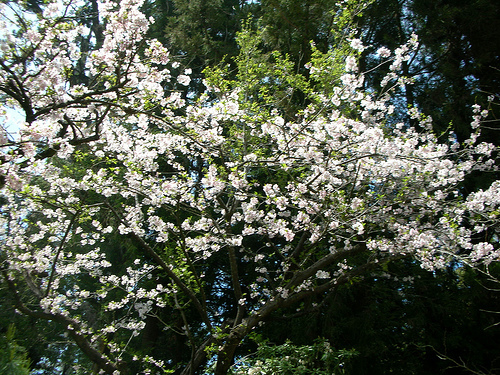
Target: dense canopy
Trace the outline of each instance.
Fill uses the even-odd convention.
[[[311,374],[462,373],[491,374],[498,370],[498,353],[490,343],[498,339],[498,287],[500,183],[498,165],[499,38],[492,22],[500,18],[500,7],[481,0],[467,2],[372,0],[296,0],[252,1],[37,0],[0,3],[0,187],[0,295],[0,372],[8,374]],[[475,10],[482,26],[467,17]]]

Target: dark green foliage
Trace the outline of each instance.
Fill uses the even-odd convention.
[[[17,375],[33,373],[38,375],[75,374],[84,374],[89,372],[92,367],[89,361],[79,350],[63,333],[63,327],[57,323],[25,316],[16,311],[11,295],[7,294],[5,289],[1,289],[0,297],[0,374],[6,374]],[[28,296],[33,292],[29,290],[18,290],[21,294]]]
[[[306,0],[302,1],[292,0],[262,0],[261,5],[261,22],[265,31],[264,38],[267,47],[273,50],[277,50],[290,55],[298,67],[309,61],[311,54],[311,40],[322,52],[326,52],[331,45],[335,36],[335,27],[334,23],[336,14],[338,8],[335,0]]]
[[[239,22],[242,16],[239,1],[235,0],[217,0],[208,2],[200,0],[190,1],[172,0],[173,15],[169,20],[165,30],[166,36],[172,49],[172,53],[186,56],[189,65],[199,69],[205,66],[219,62],[226,56],[233,57],[237,52],[237,46],[235,40],[235,34],[239,28]]]
[[[500,301],[498,292],[484,287],[495,287],[477,272],[460,268],[439,272],[433,274],[423,270],[414,262],[402,261],[388,265],[386,272],[367,276],[351,284],[340,287],[330,296],[325,304],[316,306],[314,299],[304,303],[300,312],[291,310],[280,311],[259,331],[266,339],[275,344],[286,343],[288,339],[296,345],[311,345],[318,336],[327,339],[335,349],[356,349],[357,355],[349,360],[347,368],[349,374],[467,374],[466,366],[480,373],[491,374],[498,370],[500,357],[495,343],[500,339],[500,328],[495,324],[499,321]],[[412,278],[400,276],[412,274]],[[460,369],[456,363],[465,365]]]
[[[434,128],[439,135],[450,127],[455,132],[460,143],[470,136],[471,128],[472,104],[479,104],[488,109],[487,96],[500,94],[500,31],[496,26],[500,19],[500,4],[486,0],[462,1],[446,1],[414,0],[410,1],[392,0],[377,0],[371,5],[364,14],[362,22],[367,44],[372,46],[371,53],[381,46],[395,47],[407,40],[413,31],[418,35],[421,46],[414,60],[407,64],[407,75],[414,79],[414,84],[406,87],[402,111],[406,110],[405,105],[416,106],[434,119]],[[486,129],[483,133],[484,139],[498,144],[498,130]],[[487,127],[497,129],[498,124],[494,122]],[[371,65],[368,55],[366,64]]]
[[[16,342],[15,337],[15,326],[11,323],[7,328],[6,332],[0,336],[0,372],[5,375],[29,375],[29,360],[25,349]]]
[[[254,335],[254,338],[258,345],[257,352],[240,360],[234,367],[232,374],[271,374],[294,375],[332,375],[349,374],[349,363],[359,354],[354,350],[336,350],[332,348],[329,342],[320,338],[314,341],[313,345],[295,345],[288,341],[283,344],[279,345],[263,341],[261,337]]]

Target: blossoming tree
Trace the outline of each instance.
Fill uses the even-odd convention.
[[[140,10],[143,1],[97,2],[85,22],[81,22],[80,2],[49,2],[41,13],[29,19],[2,4],[0,91],[5,119],[11,107],[26,117],[16,137],[2,130],[1,276],[20,314],[58,323],[99,372],[112,374],[170,370],[186,374],[198,373],[212,366],[215,374],[226,374],[243,340],[279,308],[295,306],[312,295],[320,299],[335,288],[367,273],[379,272],[387,262],[410,257],[429,270],[440,269],[457,260],[467,266],[486,265],[498,260],[498,210],[500,203],[500,183],[496,180],[488,189],[465,196],[459,184],[475,170],[496,170],[493,145],[476,142],[486,113],[477,107],[472,123],[475,133],[466,143],[440,142],[430,130],[430,120],[414,109],[409,113],[419,124],[418,129],[390,120],[392,88],[408,83],[397,74],[418,43],[416,37],[395,51],[379,50],[379,55],[391,68],[378,94],[363,90],[363,74],[357,71],[356,56],[365,46],[354,38],[341,76],[332,66],[336,51],[325,54],[315,51],[309,65],[310,83],[293,73],[289,62],[275,53],[272,71],[250,62],[255,45],[242,34],[238,81],[225,80],[223,69],[207,71],[205,94],[189,101],[180,89],[190,83],[189,70],[181,70],[158,41],[145,37],[150,21]],[[189,352],[185,362],[153,355],[139,346],[150,317],[155,317],[157,329],[177,330]],[[292,115],[284,112],[281,103],[299,89],[307,98],[308,106]],[[114,252],[125,242],[131,250],[121,259]],[[177,327],[160,317],[171,314],[179,316]]]

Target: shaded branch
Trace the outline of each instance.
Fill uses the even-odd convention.
[[[117,364],[113,363],[105,356],[90,344],[90,342],[82,332],[82,328],[79,322],[66,316],[60,314],[56,314],[32,310],[23,303],[17,291],[15,283],[10,278],[6,271],[1,271],[8,288],[14,299],[15,306],[19,311],[28,316],[35,318],[55,321],[64,325],[67,333],[87,357],[94,363],[107,373],[111,374],[115,371],[121,371],[126,372],[126,370]]]

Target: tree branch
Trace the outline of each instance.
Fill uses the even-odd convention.
[[[126,372],[126,369],[119,365],[112,362],[105,356],[91,345],[89,341],[82,332],[82,328],[79,322],[64,315],[31,310],[22,301],[17,291],[15,284],[9,277],[6,271],[1,272],[9,290],[14,298],[15,306],[19,311],[28,316],[41,319],[55,321],[64,325],[67,333],[73,340],[86,356],[108,374],[121,370]]]

